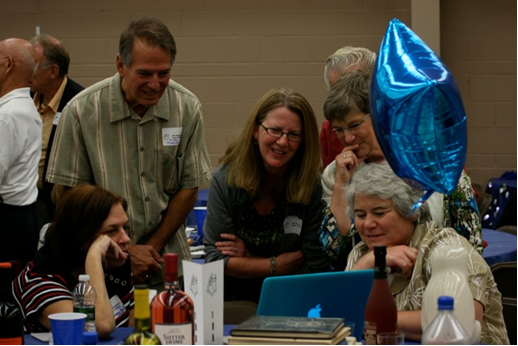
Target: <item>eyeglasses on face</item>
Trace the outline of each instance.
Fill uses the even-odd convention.
[[[301,142],[303,138],[303,135],[295,133],[288,132],[284,132],[278,128],[266,127],[261,123],[260,124],[260,125],[266,132],[269,135],[276,138],[280,138],[284,135],[286,135],[289,141],[296,142]]]
[[[342,127],[344,128],[338,127],[333,127],[332,131],[334,131],[336,136],[336,137],[341,138],[345,136],[345,131],[349,132],[350,134],[354,134],[358,129],[367,119],[367,117],[371,114],[369,113],[360,121],[352,124],[348,127]]]

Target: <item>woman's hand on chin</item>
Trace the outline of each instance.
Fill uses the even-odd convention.
[[[105,235],[101,235],[95,240],[90,249],[96,251],[100,254],[103,266],[105,270],[122,266],[126,261],[129,255],[121,249],[111,238]]]

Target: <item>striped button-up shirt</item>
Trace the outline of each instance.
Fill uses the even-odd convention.
[[[117,74],[88,88],[68,103],[64,110],[57,129],[46,178],[50,182],[67,186],[73,186],[83,183],[96,184],[121,195],[127,200],[131,239],[133,243],[144,242],[157,226],[172,197],[181,189],[196,188],[210,178],[212,170],[203,136],[203,122],[200,102],[194,94],[171,79],[165,92],[157,104],[149,108],[142,117],[135,113],[125,101],[121,88],[121,77]],[[180,264],[182,259],[192,259],[185,233],[181,228],[165,247],[164,251],[178,253]],[[178,275],[182,275],[181,264]]]

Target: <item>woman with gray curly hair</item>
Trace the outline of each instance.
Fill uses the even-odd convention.
[[[357,270],[374,268],[374,246],[383,245],[387,247],[386,265],[392,269],[389,278],[390,287],[398,309],[398,330],[404,333],[407,339],[420,341],[422,332],[421,323],[421,314],[423,299],[423,293],[433,273],[429,261],[431,255],[438,246],[452,246],[464,248],[468,254],[469,261],[468,272],[468,283],[474,299],[475,317],[482,325],[481,342],[485,344],[508,344],[509,340],[502,314],[501,295],[496,286],[490,268],[482,257],[465,238],[461,236],[452,228],[438,228],[431,221],[428,207],[426,203],[412,213],[413,206],[424,193],[415,189],[396,176],[387,162],[378,163],[373,163],[360,167],[353,177],[346,193],[349,215],[353,218],[362,241],[355,246],[349,255],[346,270]]]

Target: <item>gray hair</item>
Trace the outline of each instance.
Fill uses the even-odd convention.
[[[165,24],[157,18],[147,17],[142,17],[133,20],[121,35],[119,43],[119,56],[124,65],[128,68],[131,64],[133,59],[132,53],[132,49],[135,39],[140,39],[144,41],[149,45],[153,46],[157,46],[165,50],[170,51],[170,62],[172,66],[176,55],[176,47],[174,38]]]
[[[20,60],[31,72],[33,74],[35,73],[38,67],[38,62],[36,59],[35,51],[28,49],[28,47],[24,46],[18,51],[18,56]],[[15,55],[13,55],[13,59]]]
[[[324,102],[324,115],[326,119],[330,121],[334,119],[338,120],[342,120],[350,113],[362,112],[366,114],[370,113],[370,109],[369,90],[371,78],[370,74],[361,70],[356,70],[340,77],[332,86]]]
[[[354,175],[347,189],[346,196],[348,207],[348,214],[354,219],[355,199],[355,195],[360,194],[376,196],[384,200],[392,200],[395,208],[399,214],[414,221],[421,219],[430,219],[430,213],[428,203],[424,204],[409,216],[415,203],[423,196],[424,192],[412,187],[396,175],[386,161],[383,162],[366,164],[362,165]]]
[[[64,78],[68,73],[70,58],[68,52],[59,40],[52,36],[47,34],[41,34],[32,38],[30,41],[34,46],[40,45],[43,49],[43,53],[46,61],[42,67],[40,68],[45,69],[54,64],[58,66],[59,70],[59,77]]]
[[[373,71],[376,58],[376,53],[373,52],[366,48],[346,46],[339,49],[327,58],[324,70],[324,78],[327,89],[330,90],[331,87],[329,79],[329,74],[332,72],[337,72],[342,75],[352,69],[357,69],[369,72]]]

